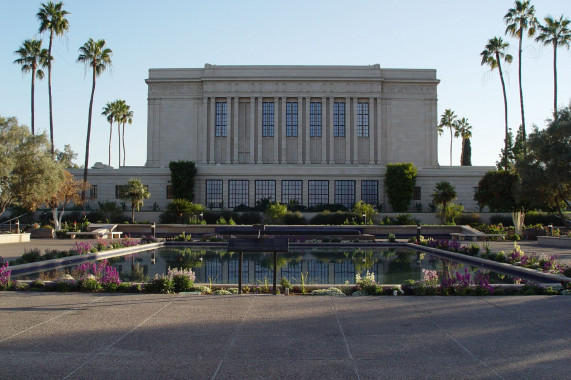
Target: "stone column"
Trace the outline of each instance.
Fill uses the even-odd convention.
[[[374,146],[375,146],[374,142],[375,142],[374,138],[376,131],[374,127],[376,120],[374,110],[375,112],[375,105],[374,98],[370,96],[369,101],[368,129],[369,133],[369,164],[371,165],[375,163],[375,153]]]
[[[280,126],[279,119],[279,99],[278,97],[274,97],[274,128],[273,126],[274,132],[273,141],[274,145],[273,154],[273,163],[278,165],[279,161],[279,124]]]
[[[210,100],[211,107],[210,111],[209,132],[210,141],[209,142],[209,163],[213,164],[215,160],[214,153],[214,146],[216,122],[216,101],[215,97],[211,97]]]
[[[381,120],[382,114],[382,100],[379,96],[377,99],[376,97],[377,103],[376,115],[375,122],[375,130],[377,142],[377,158],[376,163],[381,165],[383,161],[382,158],[383,151],[382,146],[382,118]]]
[[[345,156],[346,156],[345,160],[345,164],[351,164],[351,130],[352,132],[351,125],[351,97],[347,97],[345,101],[345,137],[346,149]]]
[[[311,163],[310,156],[310,131],[311,127],[310,120],[310,104],[311,100],[309,96],[307,96],[305,102],[306,109],[305,130],[305,143],[304,160],[306,165]]]
[[[354,109],[353,122],[354,120],[353,127],[354,134],[353,149],[353,163],[354,165],[359,163],[359,157],[358,144],[359,140],[358,135],[358,98],[354,98],[353,101]]]
[[[334,116],[333,112],[334,108],[334,97],[332,96],[330,97],[329,98],[329,129],[327,135],[328,133],[329,139],[329,164],[334,164],[335,162],[334,145],[335,147],[334,128]]]
[[[202,100],[202,104],[201,121],[199,127],[201,131],[201,143],[202,159],[202,163],[206,164],[208,161],[208,135],[209,131],[208,124],[208,97],[204,97]]]
[[[286,139],[287,139],[286,134],[286,108],[287,98],[282,96],[281,101],[282,101],[281,108],[282,115],[281,120],[281,164],[286,164],[287,162],[287,157],[286,152],[287,148]]]
[[[250,147],[250,154],[249,163],[253,164],[254,162],[255,144],[254,146],[255,140],[255,99],[254,97],[250,97],[250,139],[249,143]]]
[[[231,109],[232,111],[231,103],[232,105],[232,100],[231,96],[226,98],[227,106],[227,125],[226,148],[226,152],[225,163],[229,164],[231,161],[231,140],[232,132],[234,132],[232,126],[232,119],[233,121]]]
[[[233,156],[232,160],[235,164],[239,162],[238,154],[239,148],[239,142],[238,138],[239,132],[239,98],[234,96],[233,101],[233,120],[232,118],[233,126]]]
[[[322,96],[321,100],[322,110],[321,115],[322,119],[321,134],[321,164],[327,164],[327,137],[328,133],[327,122],[327,98]]]
[[[303,130],[304,132],[303,125],[304,127],[303,119],[304,121],[303,112],[303,97],[298,97],[298,119],[297,142],[297,156],[298,158],[297,163],[302,165],[303,161]]]
[[[258,147],[257,152],[257,156],[256,163],[258,164],[262,164],[263,162],[263,149],[262,145],[263,135],[262,130],[263,132],[262,113],[262,104],[263,98],[258,96],[257,100],[258,108],[257,110],[258,128],[257,127],[258,132],[257,147]]]

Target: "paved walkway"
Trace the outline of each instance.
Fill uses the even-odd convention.
[[[216,296],[120,294],[0,292],[0,347],[1,379],[84,379],[88,378],[125,379],[440,379],[460,378],[481,379],[569,379],[569,359],[571,355],[571,296],[487,297],[329,297],[252,295]]]

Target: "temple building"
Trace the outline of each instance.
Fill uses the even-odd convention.
[[[195,201],[210,207],[232,209],[238,205],[254,206],[258,200],[265,198],[284,203],[295,200],[307,207],[325,203],[339,203],[350,207],[360,199],[372,204],[383,204],[385,211],[390,209],[384,190],[383,182],[387,163],[411,162],[419,168],[411,211],[415,211],[419,203],[427,212],[436,181],[447,180],[455,186],[459,201],[469,212],[477,209],[473,194],[479,180],[490,167],[441,167],[438,163],[437,128],[438,120],[436,71],[428,69],[386,69],[377,64],[368,66],[220,66],[207,64],[204,68],[180,69],[150,69],[148,80],[147,160],[144,167],[125,167],[113,169],[97,163],[89,172],[93,201],[118,201],[118,187],[133,177],[141,178],[153,196],[146,204],[155,204],[162,208],[170,201],[170,171],[168,166],[171,161],[186,160],[195,162],[198,171],[195,180]]]

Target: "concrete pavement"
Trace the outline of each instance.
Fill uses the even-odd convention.
[[[19,379],[84,379],[88,378],[127,379],[272,379],[290,378],[311,379],[435,379],[465,378],[480,379],[568,379],[571,353],[571,296],[491,297],[327,297],[248,295],[218,296],[122,294],[0,292],[0,377]]]

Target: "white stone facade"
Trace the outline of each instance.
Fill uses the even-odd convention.
[[[413,200],[412,207],[419,201],[427,212],[435,182],[446,180],[455,185],[459,200],[469,212],[476,209],[473,194],[478,181],[490,167],[439,167],[437,160],[437,85],[436,70],[382,69],[379,65],[363,66],[220,66],[208,65],[200,69],[151,69],[147,80],[148,92],[147,161],[145,167],[128,167],[117,169],[91,169],[89,175],[90,182],[97,186],[97,200],[119,201],[115,198],[115,186],[125,184],[130,177],[141,178],[153,196],[145,205],[156,204],[163,209],[168,202],[167,187],[170,179],[169,162],[180,160],[195,161],[198,171],[195,182],[195,201],[205,204],[222,202],[226,209],[241,203],[252,206],[265,194],[278,201],[291,199],[292,185],[296,196],[305,206],[316,202],[343,203],[360,200],[362,195],[372,202],[374,198],[389,209],[383,186],[384,174],[388,163],[412,162],[419,168],[417,184],[420,189],[420,199]],[[370,193],[375,186],[376,196]]]

